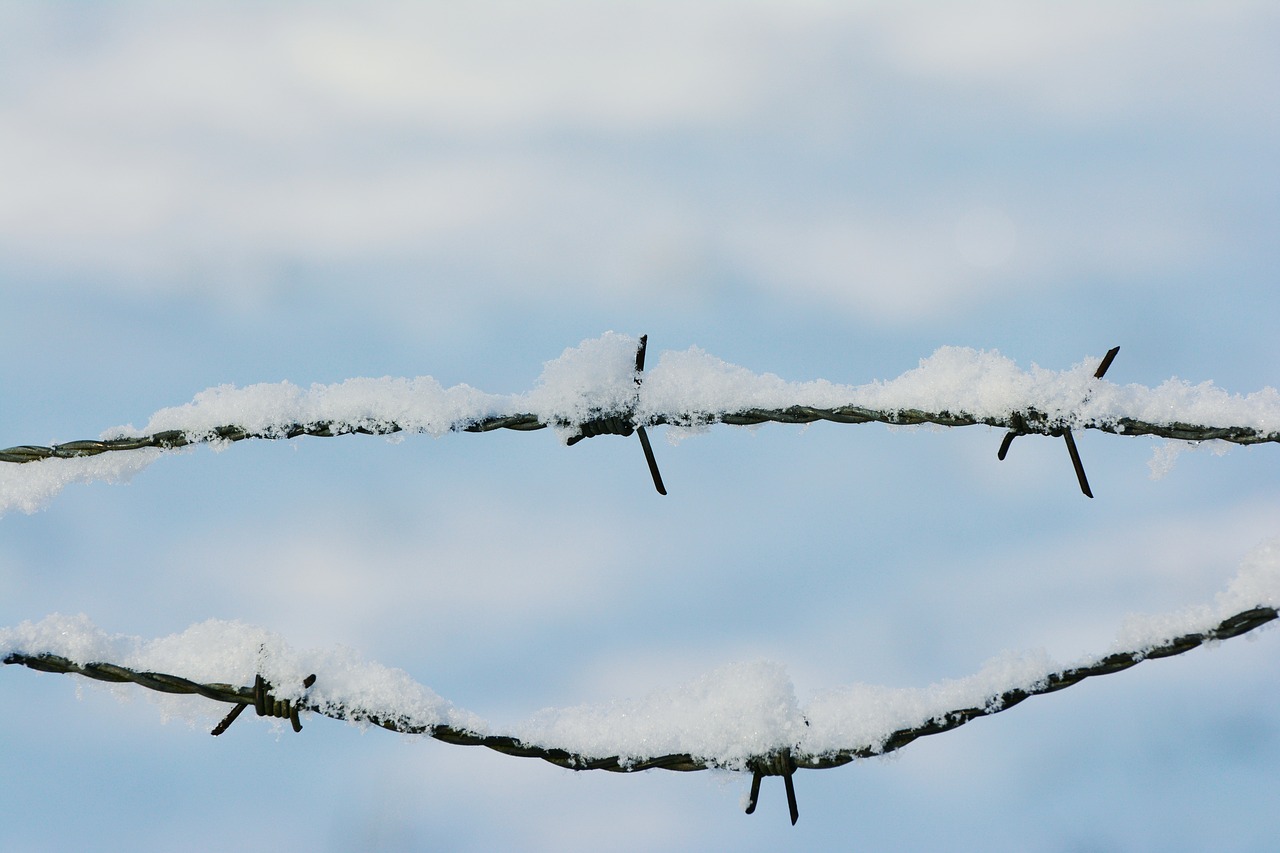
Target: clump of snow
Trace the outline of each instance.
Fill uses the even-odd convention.
[[[727,412],[753,408],[773,408],[789,405],[822,405],[811,401],[836,398],[830,391],[838,387],[824,381],[813,383],[789,383],[772,373],[756,374],[745,368],[725,362],[696,347],[692,347],[685,352],[662,352],[658,364],[644,376],[639,414],[645,421],[662,415],[677,423],[698,423]]]
[[[242,388],[226,384],[199,392],[190,404],[158,410],[140,431],[129,425],[113,428],[102,434],[107,439],[177,430],[198,438],[208,438],[218,426],[234,425],[255,433],[281,436],[290,425],[329,422],[348,427],[383,430],[394,424],[406,430],[438,436],[492,414],[509,412],[510,397],[485,393],[464,384],[445,388],[432,376],[412,378],[357,378],[330,385],[315,384],[305,390],[288,382],[256,384]]]
[[[1148,463],[1151,480],[1162,480],[1172,469],[1183,447],[1182,443],[1165,440],[1157,445],[1153,450],[1152,457]]]
[[[578,431],[572,426],[605,414],[628,412],[634,405],[637,394],[635,362],[639,339],[608,331],[600,338],[584,341],[577,347],[566,349],[559,358],[546,363],[534,390],[524,397],[523,411],[537,414],[542,422],[554,425],[564,441]]]
[[[729,665],[688,683],[657,691],[639,699],[542,711],[526,723],[516,727],[515,734],[527,743],[556,747],[587,756],[620,756],[625,760],[684,753],[711,760],[728,768],[743,769],[748,758],[801,742],[806,727],[790,679],[780,664],[763,661]]]
[[[109,483],[125,483],[157,459],[163,451],[153,448],[145,448],[134,451],[106,453],[91,457],[53,458],[27,463],[0,463],[0,516],[16,509],[29,514],[41,509],[69,484],[101,481]]]
[[[1064,372],[1048,371],[1033,365],[1029,372],[1021,370],[1013,361],[998,352],[949,346],[938,349],[932,356],[920,361],[919,367],[892,380],[859,387],[860,405],[880,409],[914,409],[933,412],[967,413],[979,417],[1001,417],[1011,412],[1034,408],[1053,417],[1061,417],[1075,411],[1088,394],[1091,371],[1084,363]]]
[[[1193,385],[1173,377],[1154,388],[1131,384],[1123,387],[1101,382],[1090,403],[1082,412],[1084,416],[1102,420],[1124,416],[1157,424],[1185,423],[1227,427],[1248,427],[1267,435],[1280,431],[1280,392],[1271,386],[1246,395],[1231,394],[1208,381]]]
[[[130,659],[136,654],[141,644],[140,638],[108,634],[95,626],[85,614],[70,616],[52,614],[37,622],[25,621],[14,627],[0,629],[0,659],[13,652],[31,654],[50,653],[59,655],[79,664],[97,661],[119,662]]]
[[[1200,450],[1210,450],[1217,456],[1222,456],[1229,452],[1232,446],[1230,442],[1219,440],[1211,440],[1199,442],[1164,440],[1155,447],[1148,465],[1151,480],[1160,480],[1170,472],[1181,455],[1186,452]]]

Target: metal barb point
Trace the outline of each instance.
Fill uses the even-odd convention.
[[[257,716],[270,716],[290,720],[294,732],[301,732],[302,726],[299,718],[300,704],[285,700],[278,700],[270,695],[271,686],[260,673],[255,675],[253,690],[253,702]],[[243,702],[237,704],[211,732],[214,737],[225,732],[247,707],[249,703]],[[303,686],[308,689],[315,684],[317,677],[314,673],[303,679]]]
[[[216,736],[223,734],[238,717],[243,710],[248,707],[247,703],[238,703],[233,708],[215,728],[211,731],[211,735]]]
[[[567,445],[572,446],[586,438],[607,434],[629,436],[634,432],[638,434],[644,455],[656,490],[661,495],[667,494],[645,427],[635,422],[635,412],[600,417],[578,424],[578,433],[567,440]],[[647,346],[647,335],[642,335],[639,339],[635,360],[635,368],[634,381],[638,392],[641,385]]]
[[[1006,457],[1008,451],[1013,441],[1020,433],[1014,430],[1010,430],[1004,437],[998,450],[998,460],[1003,462]]]
[[[1086,497],[1094,498],[1072,433],[1070,428],[1064,428],[1062,432],[1081,491]],[[1013,439],[1025,432],[1021,427],[1021,416],[1015,416],[1014,422],[1015,426],[1006,433],[997,452],[998,460],[1004,461]],[[1095,372],[1094,378],[1099,379],[1103,378],[1120,350],[1120,346],[1114,346],[1106,353]]]
[[[1020,435],[1026,434],[1026,420],[1022,414],[1016,412],[1011,414],[1010,419],[1010,427],[1003,439],[997,454],[999,462],[1004,460],[1014,439]]]
[[[646,430],[643,425],[638,425],[636,429],[654,485],[658,493],[662,495],[667,494]],[[647,334],[640,335],[635,361],[635,383],[638,389],[641,384],[647,346]]]
[[[667,494],[646,430],[643,426],[639,426],[636,431],[639,438],[654,485],[658,493],[662,495]]]
[[[779,775],[783,776],[791,824],[795,825],[798,821],[799,813],[794,787],[793,776],[796,769],[790,750],[785,750],[780,754],[775,754],[772,761],[767,762],[764,766],[757,765],[753,772],[752,782],[745,813],[749,815],[754,813],[758,803],[761,781],[764,775]]]
[[[1120,346],[1115,346],[1108,351],[1093,376],[1099,379],[1103,378],[1109,368],[1120,350]]]
[[[1080,487],[1084,495],[1090,498],[1094,497],[1091,490],[1070,428],[1063,431],[1063,437],[1067,446],[1068,450],[1078,481]]]
[[[1063,435],[1082,493],[1091,500],[1094,496],[1089,485],[1077,447],[1070,428],[1063,430]],[[1102,379],[1111,365],[1119,351],[1121,347],[1115,346],[1106,353],[1095,372],[1094,378]]]
[[[753,774],[752,782],[747,805],[744,812],[749,815],[753,814],[758,803],[760,786],[763,775],[760,771],[755,771]]]

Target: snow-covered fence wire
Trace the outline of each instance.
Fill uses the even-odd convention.
[[[528,431],[551,427],[567,445],[596,434],[640,432],[656,483],[662,489],[643,427],[665,425],[685,432],[713,425],[802,424],[822,420],[845,424],[878,422],[892,425],[989,426],[1008,430],[998,456],[1003,458],[1011,436],[1035,434],[1064,437],[1083,490],[1090,494],[1071,436],[1072,430],[1091,429],[1126,436],[1146,435],[1186,442],[1216,440],[1242,444],[1280,442],[1280,393],[1269,387],[1244,396],[1230,394],[1208,382],[1194,385],[1173,378],[1154,388],[1110,383],[1101,377],[1115,351],[1065,370],[1023,369],[998,353],[946,346],[895,379],[851,387],[822,380],[791,382],[726,363],[698,349],[663,353],[656,368],[641,374],[644,339],[609,333],[570,349],[546,365],[534,389],[524,394],[489,394],[463,384],[445,388],[432,377],[361,379],[303,389],[286,382],[243,387],[221,386],[200,392],[190,404],[158,410],[144,427],[122,426],[106,430],[98,439],[0,449],[0,480],[0,514],[15,508],[33,512],[69,483],[125,479],[171,450],[198,444],[221,446],[249,438],[284,439],[302,436],[479,433],[500,429]]]
[[[797,814],[791,776],[799,769],[824,769],[899,749],[922,736],[942,732],[1091,678],[1244,634],[1276,619],[1280,600],[1279,544],[1259,548],[1215,604],[1129,624],[1111,651],[1065,668],[1036,655],[999,658],[971,677],[911,690],[858,685],[830,690],[801,706],[782,668],[766,664],[725,668],[690,684],[633,702],[553,710],[515,727],[498,729],[396,671],[350,658],[349,653],[299,652],[265,631],[234,623],[206,622],[163,640],[111,637],[82,619],[51,618],[0,630],[0,660],[42,671],[73,673],[108,682],[132,683],[166,694],[196,694],[234,707],[214,731],[219,734],[250,704],[262,715],[287,718],[300,730],[300,714],[311,713],[547,761],[567,768],[621,771],[728,769],[752,773],[751,812],[763,775],[784,776],[793,822]],[[695,431],[714,424],[839,422],[994,426],[1008,430],[997,455],[1003,459],[1013,437],[1030,433],[1064,437],[1084,493],[1090,494],[1071,434],[1076,428],[1187,441],[1222,440],[1242,444],[1280,441],[1280,395],[1271,387],[1243,397],[1172,379],[1156,388],[1114,385],[1103,378],[1116,350],[1065,371],[1022,370],[998,354],[946,347],[895,380],[851,387],[820,380],[796,384],[727,364],[702,352],[665,353],[655,369],[643,373],[645,341],[611,333],[571,349],[546,366],[535,390],[519,395],[493,395],[462,385],[446,389],[431,378],[358,380],[304,390],[289,384],[210,388],[188,405],[158,411],[141,430],[128,426],[108,430],[97,440],[12,447],[1,452],[0,508],[33,511],[70,483],[125,478],[171,450],[203,442],[217,446],[249,438],[277,439],[308,435],[477,432],[553,428],[566,444],[603,434],[640,435],[658,491],[664,490],[643,428],[660,425]]]
[[[832,692],[801,709],[769,673],[748,670],[716,674],[710,693],[705,683],[691,688],[705,697],[692,710],[709,718],[716,705],[737,703],[752,738],[716,744],[706,731],[689,733],[688,702],[672,702],[673,696],[690,693],[690,686],[636,706],[567,710],[504,733],[446,703],[428,689],[382,667],[295,653],[280,641],[241,624],[207,623],[150,645],[107,637],[85,621],[55,617],[0,632],[2,662],[45,672],[76,674],[111,683],[132,683],[160,693],[199,696],[236,706],[211,733],[221,734],[251,704],[259,715],[286,718],[301,732],[300,713],[307,712],[411,735],[425,735],[449,744],[483,746],[506,755],[537,758],[568,769],[631,772],[653,769],[688,771],[723,768],[753,773],[748,812],[753,812],[763,775],[784,775],[793,824],[799,815],[790,776],[800,769],[827,769],[896,751],[919,738],[950,731],[977,718],[1005,711],[1033,696],[1055,692],[1091,678],[1125,670],[1145,660],[1184,654],[1206,643],[1238,637],[1278,618],[1275,605],[1261,605],[1219,616],[1245,600],[1280,600],[1280,550],[1278,546],[1255,556],[1214,609],[1205,608],[1130,626],[1132,648],[1101,655],[1066,668],[1036,658],[998,660],[974,676],[921,691],[865,687]],[[253,686],[239,686],[141,668],[187,652],[206,652],[199,644],[217,640],[222,654],[240,648],[237,676],[253,668]],[[629,743],[690,745],[686,751],[623,748],[610,755],[583,746],[601,734],[624,748]],[[267,660],[275,663],[271,682],[261,673]],[[104,659],[113,656],[137,662],[132,667]],[[309,666],[319,671],[300,675]]]

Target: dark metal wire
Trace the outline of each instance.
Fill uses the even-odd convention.
[[[999,416],[980,417],[960,412],[929,412],[915,409],[879,410],[856,406],[845,406],[828,409],[796,405],[779,409],[748,409],[723,413],[656,414],[645,419],[642,425],[702,426],[720,423],[732,425],[756,425],[768,422],[787,424],[805,424],[821,421],[848,424],[877,422],[892,425],[937,425],[948,427],[983,425],[1016,431],[1020,434],[1063,435],[1067,429],[1090,429],[1123,436],[1147,435],[1191,442],[1221,440],[1241,445],[1280,442],[1280,432],[1267,432],[1244,426],[1211,426],[1178,422],[1158,424],[1125,417],[1114,420],[1071,422],[1030,409]],[[220,426],[207,431],[168,430],[149,435],[101,440],[81,440],[46,446],[22,445],[0,450],[0,462],[24,463],[53,458],[79,458],[110,452],[155,448],[166,450],[204,443],[233,442],[249,439],[288,439],[300,436],[332,437],[347,434],[388,435],[404,431],[404,427],[392,421],[373,425],[320,421],[306,424],[294,423],[256,432],[234,425]],[[532,413],[498,415],[456,424],[449,431],[479,433],[502,429],[521,431],[540,430],[550,425]],[[627,419],[629,413],[603,413],[598,420]]]
[[[1219,427],[1186,423],[1156,424],[1129,418],[1090,420],[1024,409],[993,417],[979,417],[963,412],[930,412],[913,409],[878,410],[857,406],[818,408],[798,405],[775,409],[754,408],[729,412],[656,413],[639,418],[634,410],[596,413],[582,424],[556,423],[579,430],[568,442],[605,434],[628,435],[638,431],[656,490],[666,494],[644,427],[660,425],[697,426],[712,424],[753,425],[765,423],[806,424],[822,420],[845,424],[877,422],[894,425],[987,426],[1008,429],[997,456],[1004,459],[1014,436],[1036,434],[1064,437],[1083,493],[1092,498],[1071,430],[1092,429],[1119,435],[1148,435],[1191,442],[1222,440],[1243,445],[1280,441],[1280,433],[1239,426]],[[299,711],[310,711],[336,719],[367,723],[398,732],[425,735],[450,744],[484,746],[507,755],[536,758],[568,769],[631,772],[652,769],[696,771],[725,765],[715,760],[684,753],[642,758],[630,756],[589,756],[562,749],[528,744],[511,735],[482,734],[448,725],[419,723],[404,715],[384,716],[330,702],[276,700],[260,674],[251,688],[219,683],[202,684],[175,675],[134,670],[107,662],[78,663],[56,654],[12,652],[2,661],[41,671],[77,674],[108,682],[130,682],[158,692],[198,695],[235,706],[212,733],[223,734],[245,708],[252,704],[259,715],[289,719],[295,731],[300,731]],[[799,818],[792,778],[796,769],[826,769],[900,749],[920,737],[949,731],[972,720],[1006,710],[1030,697],[1060,690],[1095,676],[1122,671],[1146,659],[1182,654],[1207,642],[1239,636],[1277,618],[1276,608],[1258,607],[1233,615],[1206,632],[1183,635],[1149,649],[1112,654],[1090,664],[1053,673],[1032,687],[1008,689],[979,706],[948,711],[921,724],[892,732],[883,742],[855,745],[823,753],[802,753],[796,745],[746,759],[743,766],[754,774],[747,812],[754,811],[763,775],[783,776],[792,824]],[[146,448],[173,449],[201,443],[353,434],[386,435],[406,430],[395,421],[357,424],[335,421],[283,424],[255,432],[233,424],[206,430],[167,430],[149,435],[69,442],[47,446],[25,445],[0,450],[0,462],[24,463],[53,458],[77,458]],[[450,431],[479,433],[500,429],[532,431],[552,425],[529,413],[511,413],[454,423]],[[643,370],[646,338],[641,337],[636,359],[637,387]],[[1118,347],[1109,351],[1094,376],[1101,379],[1115,357]],[[303,681],[308,690],[316,681],[314,674]]]
[[[1090,678],[1122,671],[1146,660],[1183,654],[1206,643],[1240,636],[1278,618],[1277,609],[1263,606],[1236,613],[1206,631],[1178,636],[1150,648],[1110,654],[1092,663],[1052,673],[1033,686],[1013,688],[991,696],[980,706],[946,711],[925,722],[890,733],[883,742],[858,744],[823,753],[803,753],[797,746],[749,758],[744,765],[756,775],[790,775],[797,769],[830,769],[861,759],[894,752],[919,738],[952,730],[974,719],[1005,711],[1030,697],[1055,692]],[[300,709],[336,719],[371,724],[396,732],[428,736],[450,744],[483,746],[507,755],[536,758],[568,769],[632,772],[653,769],[695,771],[726,766],[714,759],[683,753],[647,757],[586,755],[560,748],[530,744],[510,735],[484,734],[443,724],[416,722],[406,715],[384,715],[330,701],[316,701],[306,696],[291,705],[276,703],[276,716],[295,717]],[[237,706],[274,703],[267,684],[239,687],[224,683],[199,683],[176,675],[136,670],[106,662],[78,663],[60,655],[44,652],[11,652],[2,662],[45,672],[76,674],[107,682],[130,682],[155,691],[173,694],[192,694]]]

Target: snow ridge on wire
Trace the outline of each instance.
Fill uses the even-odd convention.
[[[1041,434],[1066,438],[1083,492],[1091,494],[1070,433],[1074,429],[1093,429],[1121,435],[1148,435],[1186,442],[1216,440],[1241,444],[1280,442],[1280,394],[1271,386],[1244,396],[1230,394],[1208,382],[1193,385],[1173,378],[1156,387],[1114,384],[1101,378],[1115,353],[1060,371],[1021,368],[997,352],[946,346],[895,379],[850,387],[823,380],[792,382],[724,362],[697,348],[662,354],[657,365],[642,374],[644,340],[610,332],[572,348],[546,364],[532,391],[520,394],[490,394],[462,384],[446,388],[431,377],[358,379],[304,389],[287,382],[236,387],[225,385],[203,391],[189,404],[156,411],[144,427],[122,426],[107,430],[97,439],[11,447],[0,451],[0,471],[0,514],[15,509],[34,513],[71,482],[125,481],[164,454],[199,443],[220,447],[249,438],[284,439],[300,436],[428,434],[552,428],[566,445],[591,435],[639,433],[658,491],[665,493],[644,427],[661,425],[694,433],[712,424],[753,425],[768,422],[804,424],[820,420],[850,424],[876,422],[894,425],[991,426],[1008,430],[1000,459],[1014,435]]]
[[[479,432],[557,428],[566,440],[586,421],[613,417],[638,425],[696,427],[712,424],[753,425],[768,422],[802,424],[817,421],[955,426],[986,425],[1055,436],[1067,428],[1094,429],[1122,435],[1149,435],[1185,441],[1221,440],[1241,444],[1280,442],[1280,394],[1270,387],[1244,397],[1228,394],[1207,382],[1194,386],[1174,378],[1155,388],[1116,385],[1091,375],[1094,358],[1066,371],[1022,370],[1000,353],[945,346],[896,379],[859,386],[838,385],[825,380],[790,382],[729,364],[696,349],[666,353],[640,384],[634,365],[637,338],[609,333],[570,349],[546,365],[533,392],[513,395],[489,394],[462,384],[446,389],[429,376],[412,379],[355,379],[303,389],[286,382],[245,387],[221,386],[199,393],[191,404],[160,410],[141,431],[129,426],[107,430],[101,438],[44,445],[22,445],[0,450],[0,461],[15,463],[87,457],[107,452],[181,448],[192,444],[355,434]]]
[[[425,735],[450,744],[483,746],[507,755],[537,758],[568,769],[633,772],[650,769],[689,771],[717,768],[753,771],[774,766],[777,752],[787,750],[793,769],[830,769],[860,759],[894,752],[921,737],[949,731],[977,718],[1005,711],[1032,696],[1055,692],[1093,677],[1123,671],[1143,661],[1183,654],[1204,644],[1241,636],[1278,618],[1275,607],[1259,606],[1229,616],[1214,626],[1169,638],[1148,647],[1111,653],[1080,665],[1048,672],[1030,684],[991,691],[980,704],[942,711],[924,722],[894,730],[875,742],[853,743],[838,748],[806,753],[801,744],[779,746],[777,750],[733,760],[689,753],[654,755],[586,755],[572,749],[532,742],[516,735],[489,733],[484,725],[465,726],[418,718],[415,714],[371,710],[358,703],[332,698],[314,699],[295,690],[291,706],[295,717],[298,710],[316,713],[333,719],[373,725],[404,734]],[[142,671],[106,661],[79,662],[62,654],[34,649],[9,651],[2,660],[5,664],[22,665],[38,671],[81,675],[97,680],[118,683],[128,682],[162,693],[196,695],[234,705],[262,704],[253,686],[241,687],[219,682],[204,683],[173,674]],[[303,680],[304,690],[324,679],[324,675]]]
[[[220,447],[249,438],[279,439],[308,435],[423,433],[431,435],[552,428],[566,445],[602,434],[639,435],[657,492],[667,494],[644,428],[666,425],[677,432],[698,432],[712,424],[807,424],[821,419],[843,424],[937,425],[955,427],[983,424],[1008,430],[997,456],[1003,459],[1014,435],[1062,435],[1083,493],[1093,497],[1070,430],[1091,428],[1121,435],[1154,435],[1182,442],[1218,441],[1245,444],[1280,441],[1280,393],[1270,386],[1242,397],[1213,386],[1170,379],[1156,387],[1118,386],[1102,378],[1117,350],[1065,370],[1022,369],[997,352],[945,346],[896,379],[846,387],[823,379],[797,383],[732,365],[694,347],[682,352],[664,352],[655,368],[643,374],[645,339],[610,332],[567,350],[546,365],[531,392],[493,395],[462,384],[447,388],[431,377],[364,379],[301,388],[288,382],[209,388],[186,405],[157,411],[143,428],[115,427],[94,440],[22,445],[0,450],[0,474],[0,514],[15,509],[34,513],[70,483],[123,482],[165,454],[197,443]]]
[[[691,682],[664,688],[648,696],[609,703],[547,710],[520,724],[496,726],[448,701],[404,672],[358,658],[350,649],[298,650],[273,633],[241,623],[209,620],[176,635],[150,641],[105,633],[83,616],[52,616],[0,630],[0,660],[44,671],[75,673],[104,681],[131,682],[161,693],[196,694],[221,702],[283,708],[288,717],[295,709],[459,744],[482,745],[512,755],[535,757],[567,768],[631,771],[653,768],[696,770],[714,767],[767,773],[784,753],[788,769],[823,769],[896,750],[919,737],[951,730],[975,718],[1008,709],[1030,697],[1056,691],[1092,677],[1118,672],[1147,659],[1179,655],[1210,642],[1240,636],[1275,620],[1280,602],[1280,539],[1259,546],[1243,560],[1239,572],[1213,601],[1168,614],[1128,617],[1108,651],[1066,668],[1039,654],[998,656],[971,675],[918,689],[850,685],[821,692],[802,705],[781,665],[764,662],[730,665]],[[262,686],[246,687],[260,679],[271,686],[269,702]],[[167,713],[191,713],[186,705]]]

